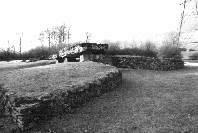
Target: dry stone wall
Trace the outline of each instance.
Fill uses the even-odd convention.
[[[175,70],[184,68],[184,61],[180,60],[182,59],[172,58],[163,58],[165,59],[161,60],[161,63],[159,71],[160,69],[163,70]]]
[[[162,70],[164,71],[180,69],[184,67],[184,63],[181,59],[171,58],[160,59],[152,57],[136,56],[129,56],[123,55],[125,56],[113,56],[112,59],[112,65],[113,65],[119,68],[124,68],[141,69],[158,70]]]
[[[0,85],[0,117],[2,117],[5,113],[5,107],[7,102],[5,101],[7,100],[5,95],[6,91],[7,90],[3,89],[2,85]]]
[[[122,75],[120,71],[118,69],[114,68],[104,72],[100,72],[96,73],[97,80],[96,78],[95,78],[86,82],[81,82],[71,86],[70,87],[69,89],[55,90],[49,93],[43,93],[41,96],[37,97],[32,96],[30,97],[19,97],[14,94],[11,92],[7,92],[2,88],[0,91],[0,100],[5,102],[0,102],[0,111],[4,112],[6,110],[5,109],[10,111],[11,116],[12,116],[14,121],[18,124],[18,127],[22,130],[28,130],[35,126],[41,121],[46,120],[54,116],[62,115],[63,113],[68,112],[69,112],[74,108],[81,105],[87,101],[88,101],[93,97],[98,96],[106,92],[114,89],[120,85],[122,80]]]

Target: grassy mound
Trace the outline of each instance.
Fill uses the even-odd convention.
[[[106,65],[100,63],[88,62],[84,62],[82,63],[67,63],[57,64],[42,66],[20,69],[16,69],[12,71],[5,71],[0,73],[0,84],[4,84],[3,88],[4,88],[6,92],[1,99],[6,99],[7,102],[6,107],[7,109],[11,110],[11,114],[13,118],[21,129],[28,129],[32,127],[39,121],[50,117],[59,115],[67,111],[71,110],[71,108],[78,106],[87,101],[92,97],[97,96],[118,86],[121,82],[121,74],[118,69],[112,66]]]

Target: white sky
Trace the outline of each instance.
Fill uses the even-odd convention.
[[[95,41],[110,40],[116,41],[151,40],[159,40],[159,35],[171,31],[177,30],[180,16],[180,11],[179,0],[0,0],[0,48],[4,48],[8,47],[8,39],[11,45],[15,44],[16,48],[19,43],[19,33],[23,31],[23,51],[42,44],[38,40],[40,32],[48,27],[54,26],[65,23],[71,25],[72,25],[72,41],[85,41],[85,32],[89,32],[92,33],[91,41]],[[157,37],[154,35],[158,35]]]

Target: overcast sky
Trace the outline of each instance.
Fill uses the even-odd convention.
[[[176,31],[178,27],[180,12],[179,0],[0,0],[0,48],[5,47],[4,48],[8,46],[8,39],[11,46],[13,44],[18,45],[19,41],[19,34],[23,31],[23,51],[33,47],[40,45],[39,40],[38,42],[39,33],[49,27],[54,26],[65,23],[72,26],[71,30],[72,32],[72,41],[85,41],[85,32],[90,32],[92,35],[91,40],[99,42],[103,40],[123,41],[144,40],[159,40],[159,36],[155,37],[155,35],[160,35],[164,33],[172,31]]]

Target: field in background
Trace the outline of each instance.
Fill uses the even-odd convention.
[[[19,69],[33,67],[47,65],[51,64],[55,64],[57,62],[54,60],[42,60],[34,62],[24,62],[21,60],[14,60],[12,61],[0,61],[0,71],[10,70]]]

